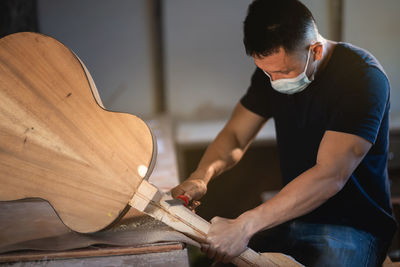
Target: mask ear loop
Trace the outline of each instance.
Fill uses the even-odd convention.
[[[313,72],[310,78],[311,81],[313,81],[315,77],[315,74],[318,66],[318,62],[314,68]],[[315,52],[313,49],[312,53],[313,51],[313,53],[315,57]],[[308,57],[307,64],[308,64],[309,59]],[[310,46],[311,49],[311,46],[315,44],[315,43],[311,45]],[[310,49],[309,50],[310,52]]]
[[[310,54],[310,51],[312,50],[308,49],[308,52],[306,64],[304,68],[303,72],[305,72],[307,68],[309,61],[311,52]]]
[[[262,70],[266,76],[267,75],[269,78],[271,82],[272,80],[270,76],[266,71]]]
[[[308,56],[306,64],[304,71],[305,73],[306,71],[306,69],[308,65],[311,55],[310,51],[312,50],[310,49],[309,48],[308,55]],[[315,73],[317,66],[315,66],[311,76],[310,76],[309,80],[312,81],[314,80],[315,74]],[[313,51],[312,52],[315,56],[315,51]],[[308,77],[306,73],[307,79]]]

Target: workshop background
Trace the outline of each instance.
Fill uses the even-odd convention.
[[[160,116],[167,116],[172,122],[179,169],[179,176],[182,181],[193,171],[206,147],[222,128],[234,106],[246,91],[255,65],[245,53],[242,41],[242,25],[250,0],[189,1],[181,0],[39,0],[35,1],[4,1],[13,3],[14,7],[8,7],[15,12],[7,15],[11,21],[24,12],[31,14],[27,28],[0,28],[2,35],[15,31],[26,30],[37,31],[54,37],[72,49],[83,61],[94,79],[105,107],[110,110],[128,112],[146,119],[151,119]],[[328,39],[348,42],[369,50],[381,62],[389,77],[391,84],[391,139],[389,171],[391,178],[394,204],[398,205],[400,192],[400,57],[399,49],[400,39],[400,0],[302,0],[313,13],[321,34]],[[234,217],[265,200],[280,188],[280,173],[272,121],[268,123],[239,165],[211,183],[208,193],[198,210],[199,214],[207,220],[215,216]],[[396,252],[399,248],[397,235],[392,250],[392,257],[400,257]]]

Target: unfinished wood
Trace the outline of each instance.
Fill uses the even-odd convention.
[[[181,232],[198,241],[204,240],[208,232],[210,225],[210,223],[206,221],[182,205],[170,205],[165,201],[173,199],[170,195],[162,192],[155,186],[145,180],[143,180],[134,196],[130,202],[131,206],[143,212]],[[249,248],[231,262],[239,266],[303,266],[300,264],[290,257],[280,253],[257,253]]]
[[[173,123],[171,117],[165,114],[160,116],[157,116],[149,120],[145,120],[146,122],[152,130],[153,134],[157,140],[157,161],[151,175],[148,180],[149,181],[158,187],[161,191],[165,192],[169,191],[176,186],[179,185],[179,178],[177,166],[176,154],[173,133]]]
[[[117,267],[124,266],[143,266],[163,267],[165,266],[190,267],[188,257],[187,248],[182,250],[173,250],[162,252],[156,252],[140,254],[130,254],[106,256],[94,256],[79,258],[53,259],[44,259],[39,261],[9,262],[5,264],[0,264],[0,266],[5,265],[9,267],[13,266],[20,267],[45,266],[48,267],[58,267],[62,266],[71,267],[108,267],[113,266]]]
[[[181,243],[166,243],[164,244],[161,243],[138,247],[120,247],[90,248],[71,250],[67,251],[47,252],[40,251],[22,252],[17,252],[0,255],[0,262],[7,263],[13,262],[30,261],[46,260],[61,259],[76,258],[91,257],[108,256],[127,255],[132,255],[150,253],[154,253],[165,252],[175,250],[180,250],[184,249],[184,245]]]
[[[35,33],[16,33],[0,39],[0,201],[6,201],[34,197],[46,199],[54,208],[63,222],[70,228],[76,231],[86,233],[101,230],[115,221],[125,212],[128,203],[142,179],[150,174],[155,161],[155,142],[148,126],[140,119],[130,114],[107,111],[100,107],[101,101],[96,102],[94,96],[99,99],[92,78],[81,61],[65,46],[51,37]]]
[[[83,68],[88,79],[89,85],[90,85],[93,96],[95,99],[97,103],[101,108],[105,109],[104,105],[100,97],[100,95],[96,86],[93,79],[88,70],[80,58],[74,53],[75,57],[78,59],[81,64],[82,68]],[[73,52],[72,50],[71,52]]]

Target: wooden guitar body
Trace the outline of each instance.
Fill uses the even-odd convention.
[[[24,32],[10,35],[0,39],[0,201],[6,201],[27,198],[41,198],[47,200],[54,208],[63,222],[73,230],[84,233],[94,232],[103,229],[115,221],[127,211],[128,205],[142,179],[149,176],[154,165],[156,144],[149,128],[140,118],[130,114],[107,111],[103,108],[92,78],[83,64],[71,50],[53,38],[41,34]]]

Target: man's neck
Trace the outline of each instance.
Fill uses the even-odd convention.
[[[321,59],[317,66],[316,75],[317,77],[327,65],[331,57],[336,46],[337,42],[332,41],[330,40],[324,39],[323,46],[323,54]]]

